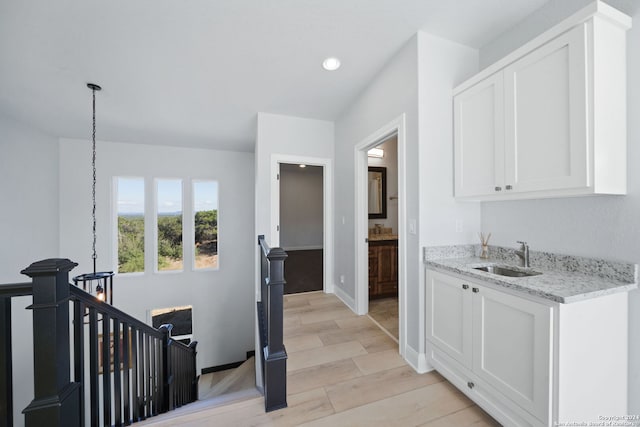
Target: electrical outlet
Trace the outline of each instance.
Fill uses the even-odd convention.
[[[345,279],[344,275],[340,275],[340,284],[344,284]]]
[[[459,233],[462,233],[463,231],[463,220],[459,219],[455,221],[455,231]]]
[[[409,233],[413,235],[416,235],[417,233],[417,224],[415,219],[409,219]]]

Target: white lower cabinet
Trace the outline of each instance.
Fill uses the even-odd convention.
[[[510,426],[545,426],[560,422],[598,422],[603,417],[627,413],[627,294],[623,292],[568,304],[562,304],[502,290],[496,285],[428,269],[426,276],[426,315],[427,360],[434,368],[501,423]]]
[[[469,374],[467,382],[463,381],[465,387],[481,393],[484,385],[489,387],[483,392],[491,394],[492,389],[512,400],[515,404],[540,421],[542,425],[546,424],[549,406],[551,330],[551,307],[500,292],[467,280],[433,271],[427,273],[427,308],[430,312],[427,338],[443,354],[438,360],[445,365],[447,360],[454,361]]]

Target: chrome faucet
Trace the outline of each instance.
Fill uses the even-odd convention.
[[[521,265],[526,268],[530,267],[529,254],[529,247],[527,243],[528,242],[521,241],[517,241],[517,243],[521,244],[520,250],[516,250],[515,253],[521,260]]]

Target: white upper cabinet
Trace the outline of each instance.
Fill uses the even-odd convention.
[[[455,148],[456,169],[455,186],[456,196],[493,195],[496,188],[503,186],[504,174],[504,109],[503,74],[500,72],[489,77],[454,98]]]
[[[455,197],[463,199],[478,200],[495,200],[556,197],[595,194],[626,194],[626,30],[632,25],[629,17],[601,2],[596,2],[532,41],[455,89],[454,96]]]
[[[571,188],[583,188],[589,186],[587,147],[586,58],[585,53],[586,29],[584,24],[557,38],[507,67],[504,71],[505,87],[505,130],[508,142],[505,146],[505,183],[510,186],[508,191],[520,192],[552,190]]]

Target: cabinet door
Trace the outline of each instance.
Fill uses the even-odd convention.
[[[427,299],[427,308],[429,315],[427,319],[427,339],[443,351],[466,367],[471,369],[472,353],[471,314],[472,306],[470,286],[462,280],[443,274],[428,270],[427,275],[427,285],[426,289]]]
[[[378,246],[369,246],[368,255],[369,284],[369,296],[376,296],[379,292],[377,283],[378,271]]]
[[[487,288],[481,286],[473,295],[473,370],[482,379],[536,417],[542,420],[548,420],[550,390],[551,308],[537,303]]]
[[[503,78],[502,72],[498,72],[456,96],[454,102],[455,197],[460,197],[492,195],[504,190],[504,111]]]
[[[378,282],[393,282],[397,281],[397,245],[389,244],[389,245],[378,246]]]
[[[588,175],[587,101],[586,54],[586,25],[580,25],[530,53],[504,69],[505,115],[505,185],[507,191],[518,192],[578,188],[590,185]]]

